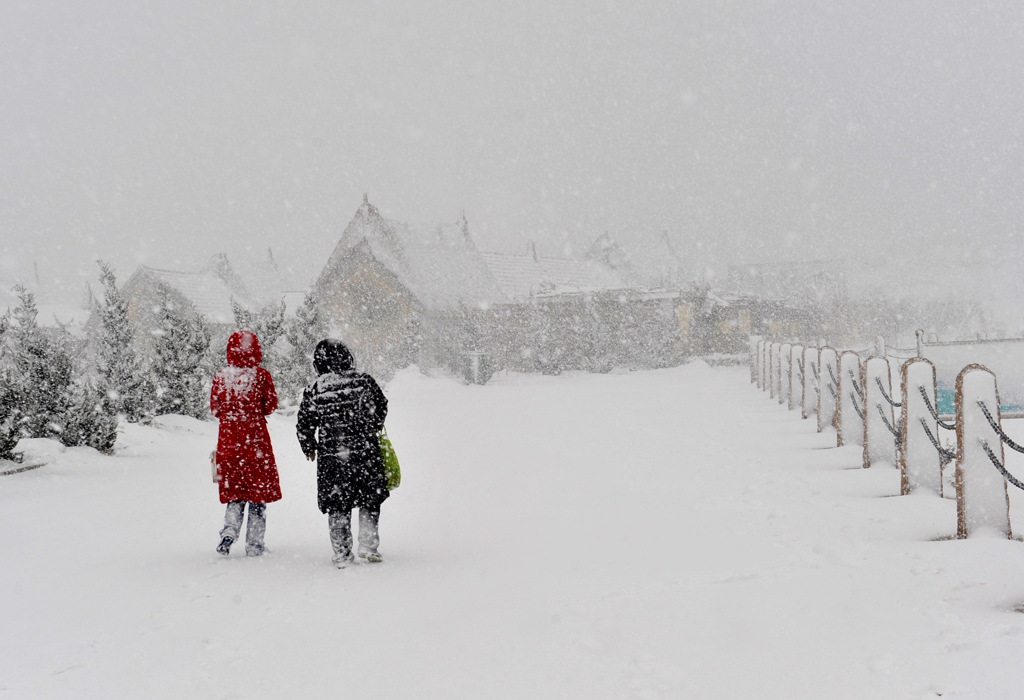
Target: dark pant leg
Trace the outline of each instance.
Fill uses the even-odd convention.
[[[238,539],[242,523],[245,505],[245,501],[233,501],[226,504],[225,523],[220,533],[221,538],[229,538],[232,542]]]
[[[379,545],[379,535],[378,528],[380,513],[380,505],[372,507],[361,507],[359,510],[359,530],[358,537],[360,553],[376,553]]]
[[[264,540],[266,525],[266,504],[251,502],[248,505],[248,517],[246,539],[246,553],[250,556],[257,556],[263,553],[264,547]]]

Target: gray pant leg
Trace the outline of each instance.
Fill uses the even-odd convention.
[[[240,532],[245,506],[245,501],[232,501],[227,504],[226,509],[224,526],[220,533],[221,538],[229,538],[233,541],[237,540]]]
[[[379,545],[379,534],[378,529],[380,510],[379,506],[375,508],[359,508],[359,529],[358,538],[360,551],[376,553]]]
[[[246,539],[246,550],[248,555],[257,555],[262,553],[264,548],[264,540],[266,525],[266,504],[250,502],[248,509],[248,517]]]
[[[351,551],[353,539],[351,529],[351,511],[330,511],[328,515],[330,538],[335,555],[345,557],[351,556]]]

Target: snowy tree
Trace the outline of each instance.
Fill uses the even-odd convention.
[[[187,303],[176,302],[164,294],[159,307],[153,368],[153,374],[156,385],[157,401],[156,409],[158,414],[176,413],[205,420],[209,412],[207,385],[210,370],[205,361],[211,342],[210,330],[197,312]]]
[[[14,460],[17,456],[14,450],[19,439],[19,425],[21,413],[17,405],[17,398],[11,368],[6,361],[8,355],[5,351],[4,338],[10,326],[10,312],[0,316],[0,459]]]
[[[1,335],[3,354],[0,363],[0,457],[11,458],[16,440],[22,437],[55,438],[69,446],[88,445],[105,452],[112,450],[116,436],[117,416],[105,392],[97,388],[84,367],[76,366],[75,357],[82,357],[81,344],[63,326],[53,329],[39,328],[37,321],[38,313],[34,296],[23,287],[15,287],[20,303],[14,310],[10,321],[5,320]]]
[[[285,336],[289,346],[279,377],[275,377],[279,395],[284,403],[297,401],[303,388],[315,378],[315,373],[312,363],[313,353],[317,343],[328,337],[328,327],[326,319],[320,310],[318,301],[312,292],[305,295],[302,306],[297,309],[294,317],[287,322]]]
[[[265,365],[270,356],[273,348],[285,332],[285,321],[284,317],[285,305],[283,301],[278,304],[272,304],[256,311],[250,311],[232,300],[232,308],[236,325],[238,330],[250,330],[257,335],[263,352]]]
[[[129,422],[136,422],[150,411],[152,391],[148,383],[145,368],[133,342],[134,333],[129,321],[127,301],[118,290],[114,272],[106,263],[100,262],[101,273],[99,278],[104,290],[104,303],[98,313],[101,321],[98,339],[98,366],[100,377],[99,389],[107,392],[116,412],[124,415]]]
[[[25,437],[58,437],[61,431],[61,420],[68,408],[73,366],[71,358],[61,345],[53,342],[37,324],[38,311],[33,294],[21,285],[14,288],[20,303],[12,312],[13,323],[5,335],[12,365],[14,404],[20,414],[18,422],[21,435]]]
[[[271,374],[277,385],[286,372],[289,362],[288,357],[279,351],[277,343],[285,334],[285,305],[283,301],[278,304],[272,304],[255,311],[247,310],[232,299],[232,309],[234,314],[236,330],[249,330],[256,334],[261,347],[263,358],[262,364]],[[222,351],[219,356],[222,363],[224,356]]]
[[[84,342],[76,340],[65,327],[61,326],[50,336],[50,354],[58,365],[70,365],[73,379],[66,387],[60,414],[53,417],[53,424],[59,426],[58,437],[65,446],[89,446],[107,454],[112,453],[117,438],[118,411],[116,403],[112,393],[102,388],[96,381],[96,373],[83,365],[85,356],[83,350]]]

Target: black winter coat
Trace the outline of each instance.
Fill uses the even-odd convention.
[[[387,399],[372,376],[349,369],[321,373],[315,382],[304,390],[298,415],[297,436],[304,454],[317,456],[318,480],[318,504],[321,512],[340,511],[347,512],[354,508],[377,507],[389,496],[377,436],[383,426],[387,412]]]

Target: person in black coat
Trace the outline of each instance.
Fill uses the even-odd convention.
[[[315,348],[313,362],[318,378],[304,390],[297,419],[297,436],[302,450],[308,459],[317,461],[319,510],[328,515],[330,536],[334,552],[333,562],[342,569],[353,561],[352,547],[351,510],[359,508],[359,540],[358,555],[370,562],[380,562],[378,527],[381,503],[389,496],[378,439],[387,413],[387,400],[377,383],[370,375],[355,371],[353,355],[340,340],[324,339]]]

